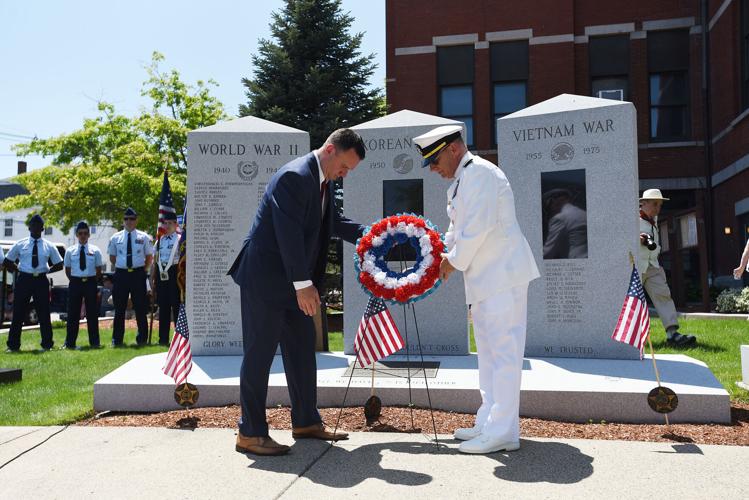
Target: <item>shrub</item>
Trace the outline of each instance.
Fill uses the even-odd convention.
[[[717,296],[717,311],[724,313],[745,313],[749,312],[749,287],[742,289],[725,289]]]

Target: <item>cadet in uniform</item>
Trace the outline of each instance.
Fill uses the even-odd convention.
[[[505,174],[492,163],[469,152],[461,136],[462,126],[442,126],[414,139],[424,159],[424,166],[453,181],[447,192],[447,208],[450,224],[445,236],[446,250],[440,266],[440,277],[446,280],[455,269],[463,273],[467,303],[471,308],[478,354],[479,382],[482,404],[477,413],[475,427],[455,430],[455,438],[463,441],[458,450],[465,453],[487,453],[518,450],[519,446],[519,398],[527,319],[527,297],[528,283],[540,276],[533,255],[516,219],[513,193]]]
[[[21,330],[32,296],[37,314],[41,333],[41,351],[49,351],[54,345],[50,314],[50,307],[49,282],[47,278],[47,273],[62,270],[63,260],[58,251],[52,243],[41,237],[44,226],[44,222],[41,216],[37,214],[30,219],[28,225],[30,236],[17,241],[11,248],[4,259],[4,265],[11,271],[19,270],[15,285],[12,320],[7,343],[7,352],[15,352],[20,349],[21,341]]]
[[[153,248],[150,236],[146,233],[136,229],[137,221],[137,214],[131,207],[124,212],[124,229],[114,234],[109,241],[108,252],[111,261],[115,266],[113,297],[115,311],[112,341],[112,347],[123,346],[125,315],[129,296],[131,297],[136,316],[138,330],[136,341],[138,345],[145,345],[147,341],[148,324],[147,317],[146,281],[153,257]]]
[[[67,318],[67,335],[63,349],[71,349],[78,350],[76,343],[79,330],[80,315],[82,300],[85,300],[86,314],[88,329],[89,345],[93,348],[100,348],[100,340],[98,326],[97,283],[101,276],[103,261],[100,249],[95,245],[88,243],[90,232],[87,222],[81,221],[76,225],[76,236],[79,243],[68,247],[64,259],[65,272],[69,279]]]
[[[180,300],[177,279],[177,266],[179,258],[179,235],[176,231],[177,227],[177,218],[175,213],[167,213],[163,216],[165,223],[166,233],[159,238],[156,245],[156,262],[153,267],[152,278],[152,288],[156,293],[156,299],[159,310],[159,344],[168,346],[170,342],[170,323],[173,316],[175,323],[178,317]]]

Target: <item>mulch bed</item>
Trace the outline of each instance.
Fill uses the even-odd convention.
[[[688,424],[666,425],[609,423],[569,423],[521,417],[521,436],[528,438],[537,437],[548,438],[621,440],[749,446],[749,403],[732,403],[731,411],[732,421],[730,425],[709,424],[705,425]],[[223,407],[214,407],[146,414],[124,413],[105,413],[77,423],[84,426],[127,426],[179,428],[185,429],[199,428],[236,428],[241,409],[237,405]],[[346,431],[365,432],[415,432],[429,434],[433,432],[431,416],[428,410],[403,407],[384,407],[379,421],[370,427],[366,424],[362,408],[345,408],[338,427]],[[450,412],[434,411],[437,433],[450,435],[457,427],[471,427],[474,422],[474,415]],[[287,407],[268,409],[267,416],[270,428],[280,430],[291,430],[290,412]],[[340,410],[336,408],[320,409],[323,419],[330,426],[334,426]]]

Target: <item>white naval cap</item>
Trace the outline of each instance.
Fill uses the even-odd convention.
[[[462,137],[462,131],[463,127],[460,125],[448,125],[435,128],[424,134],[414,138],[413,140],[423,158],[422,168],[428,166],[435,157],[451,142]]]

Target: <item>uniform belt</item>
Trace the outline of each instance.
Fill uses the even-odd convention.
[[[83,277],[71,276],[71,279],[80,280],[80,281],[85,283],[86,282],[90,279],[92,279],[96,276],[85,276]]]
[[[45,276],[48,273],[46,272],[40,272],[28,273],[20,271],[19,270],[19,274],[33,277]]]
[[[116,268],[117,271],[132,272],[142,270],[144,269],[144,266],[140,266],[142,267],[128,268]]]

